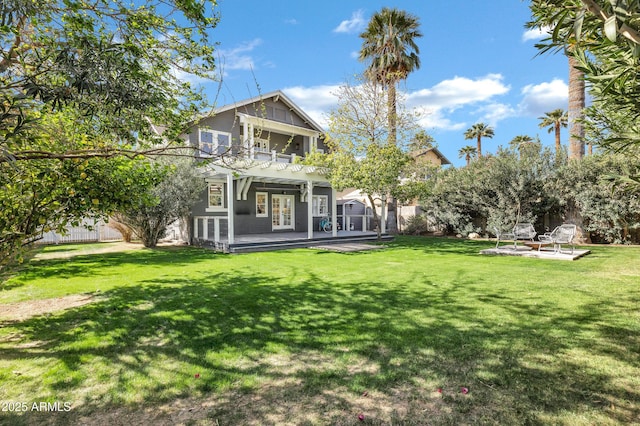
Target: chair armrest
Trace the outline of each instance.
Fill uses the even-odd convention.
[[[553,242],[553,238],[552,237],[549,233],[545,233],[545,234],[538,235],[538,239],[539,241],[544,243]]]

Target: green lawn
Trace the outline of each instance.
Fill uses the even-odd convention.
[[[0,287],[0,402],[7,411],[13,402],[26,403],[27,413],[0,412],[0,424],[190,424],[235,425],[296,424],[322,425],[527,424],[598,425],[640,423],[640,247],[593,247],[590,255],[573,262],[478,255],[492,242],[400,237],[383,250],[343,254],[306,249],[239,255],[223,255],[193,248],[169,248],[76,256],[68,259],[33,260]],[[2,315],[12,305],[73,295],[94,296],[90,304],[19,320]],[[70,412],[43,413],[33,410],[33,402],[70,403]],[[46,247],[45,251],[79,251],[78,246]]]

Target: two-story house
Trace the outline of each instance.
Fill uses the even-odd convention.
[[[279,90],[270,93],[222,107],[194,122],[188,138],[191,145],[198,147],[198,157],[202,159],[201,172],[208,185],[201,202],[193,207],[191,218],[192,224],[191,237],[192,243],[213,246],[224,251],[235,252],[252,249],[267,249],[313,245],[319,241],[340,241],[344,239],[374,239],[376,233],[366,230],[338,231],[336,190],[332,188],[324,169],[302,164],[300,160],[313,151],[325,151],[323,129]],[[332,226],[323,226],[328,219]]]

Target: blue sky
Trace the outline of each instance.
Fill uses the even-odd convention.
[[[483,152],[495,152],[500,144],[505,146],[517,135],[539,136],[544,145],[554,145],[554,136],[538,126],[538,117],[556,108],[567,109],[567,59],[562,55],[539,55],[534,46],[537,36],[527,32],[523,25],[530,17],[527,0],[464,0],[449,2],[435,0],[382,2],[373,0],[280,1],[276,2],[257,1],[219,0],[217,9],[222,19],[211,35],[219,43],[217,54],[223,82],[219,90],[213,83],[205,86],[207,94],[219,106],[280,89],[323,126],[326,122],[326,113],[336,105],[335,91],[341,84],[364,70],[365,65],[357,60],[357,53],[361,46],[360,34],[373,14],[384,6],[402,9],[419,17],[423,36],[419,41],[421,65],[400,87],[406,94],[407,106],[422,111],[421,126],[434,137],[439,149],[457,166],[465,163],[457,154],[461,147],[476,143],[463,138],[464,131],[477,122],[489,123],[495,130],[494,139],[483,139]],[[563,144],[567,139],[567,131],[563,129]]]

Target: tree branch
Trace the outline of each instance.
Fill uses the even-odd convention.
[[[193,152],[199,150],[194,147],[181,146],[177,147],[162,147],[144,150],[132,150],[115,148],[78,150],[61,153],[39,150],[26,150],[15,153],[5,152],[0,156],[0,163],[7,163],[17,161],[22,161],[46,159],[64,160],[77,159],[102,158],[111,158],[119,156],[129,158],[134,158],[140,156],[149,156],[168,155],[184,157],[193,157]],[[187,149],[192,152],[186,153],[174,152]]]

